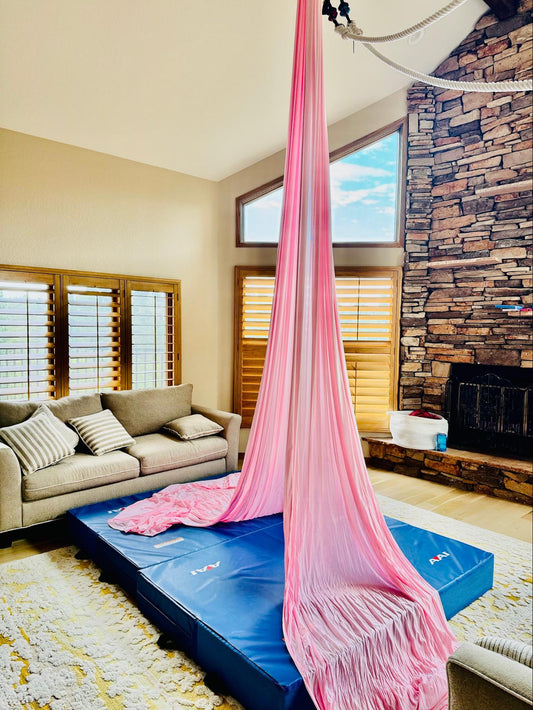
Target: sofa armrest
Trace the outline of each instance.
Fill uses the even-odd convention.
[[[241,417],[240,415],[193,404],[192,407],[192,413],[197,413],[202,415],[215,422],[224,428],[224,437],[228,443],[228,450],[226,460],[226,472],[232,472],[237,470],[238,462],[239,435],[241,423]]]
[[[531,669],[526,665],[495,652],[465,641],[448,660],[447,667],[449,690],[449,710],[493,710],[498,707],[508,710],[523,710],[532,706]]]
[[[12,529],[22,527],[22,493],[21,482],[22,478],[21,469],[17,457],[11,448],[0,442],[0,532]]]

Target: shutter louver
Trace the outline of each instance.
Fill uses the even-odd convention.
[[[392,273],[378,276],[341,276],[336,278],[336,286],[341,330],[344,346],[349,384],[359,430],[381,432],[388,429],[388,411],[394,408],[394,390],[396,366],[394,359],[395,316],[397,303],[396,275]],[[233,407],[242,415],[244,428],[251,425],[264,364],[271,313],[274,285],[274,276],[247,275],[246,269],[239,269],[237,287],[239,306],[237,326],[235,402]]]
[[[132,353],[132,389],[165,387],[173,384],[176,380],[176,308],[173,290],[167,291],[131,289],[131,331]]]
[[[69,390],[70,394],[99,392],[117,390],[121,388],[121,339],[120,316],[120,290],[118,282],[110,281],[109,285],[91,285],[87,282],[80,281],[76,283],[70,282],[67,288],[68,300],[68,340]]]
[[[255,409],[265,359],[270,323],[274,286],[274,277],[246,277],[243,283],[242,307],[241,312],[242,334],[242,362],[241,367],[242,377],[240,393],[241,399],[240,403],[243,426],[250,426]]]
[[[388,411],[394,408],[393,397],[393,384],[391,375],[394,371],[392,359],[392,341],[394,298],[392,277],[363,277],[351,278],[337,277],[336,286],[340,323],[344,346],[349,384],[358,427],[367,431],[379,431],[388,428]]]
[[[57,381],[55,354],[56,311],[54,282],[53,278],[36,280],[38,281],[34,283],[23,281],[0,281],[0,398],[5,399],[29,399],[38,400],[56,397]]]

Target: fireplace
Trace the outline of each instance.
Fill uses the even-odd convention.
[[[530,369],[510,366],[485,366],[458,363],[452,365],[451,374],[446,386],[446,412],[449,423],[449,443],[451,447],[503,456],[522,458],[530,458],[532,454],[533,434],[533,386]]]

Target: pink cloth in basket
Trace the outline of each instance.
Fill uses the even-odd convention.
[[[272,321],[263,378],[242,472],[219,480],[174,486],[128,508],[109,522],[113,528],[153,535],[175,523],[202,526],[284,512],[286,582],[283,615],[284,639],[314,702],[320,710],[443,710],[447,705],[445,661],[456,645],[446,622],[438,594],[417,573],[395,543],[380,511],[366,471],[349,391],[337,310],[330,231],[329,162],[323,86],[320,0],[299,0],[298,7],[284,197]]]

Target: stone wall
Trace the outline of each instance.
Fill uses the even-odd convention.
[[[439,89],[416,83],[408,92],[408,134],[405,263],[402,301],[400,409],[423,407],[442,412],[445,386],[451,363],[458,362],[532,367],[531,318],[506,314],[494,307],[498,304],[531,304],[532,164],[532,112],[531,93],[475,93]],[[447,79],[496,81],[531,77],[532,60],[531,0],[523,0],[518,15],[500,23],[491,12],[481,18],[473,31],[434,73]]]
[[[374,467],[451,486],[463,490],[471,491],[529,505],[533,504],[533,475],[530,462],[514,461],[503,458],[453,450],[445,452],[413,450],[399,446],[388,440],[365,438],[369,451],[368,464]]]

